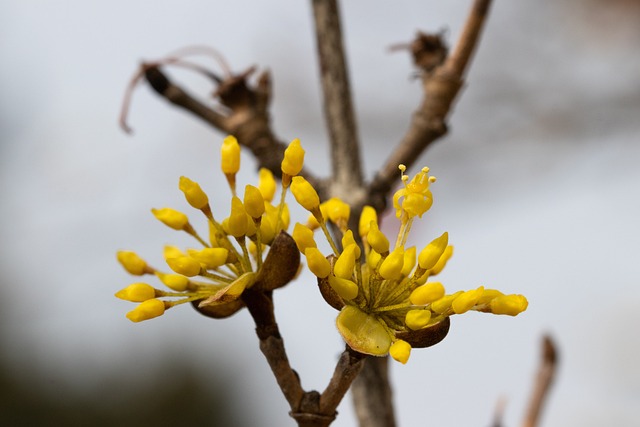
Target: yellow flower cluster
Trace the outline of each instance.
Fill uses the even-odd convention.
[[[277,206],[272,205],[277,186],[274,176],[266,169],[260,169],[258,187],[247,185],[242,199],[236,194],[236,175],[240,167],[240,147],[236,138],[230,136],[224,139],[221,150],[221,168],[227,179],[232,195],[230,215],[219,222],[214,218],[207,196],[199,184],[186,177],[180,177],[179,187],[189,205],[203,213],[209,228],[207,239],[198,234],[185,214],[170,208],[152,209],[153,216],[172,229],[186,232],[197,240],[202,247],[183,250],[174,246],[166,246],[164,252],[165,261],[172,272],[163,272],[152,267],[135,253],[130,251],[119,251],[116,258],[129,273],[136,276],[155,275],[170,291],[159,290],[146,283],[134,283],[116,293],[116,297],[141,304],[126,315],[131,321],[138,322],[160,316],[169,308],[181,304],[191,302],[205,315],[218,318],[232,315],[244,306],[240,297],[245,290],[253,287],[268,291],[285,285],[296,275],[299,264],[299,255],[291,238],[285,232],[289,224],[289,211],[284,201],[287,185],[283,185],[282,198]],[[283,181],[289,183],[302,169],[304,151],[296,138],[287,149],[282,163]]]
[[[320,203],[314,188],[301,177],[294,177],[291,188],[297,202],[312,213],[308,225],[296,224],[293,230],[293,237],[300,252],[305,255],[309,269],[317,276],[320,289],[326,301],[340,311],[336,321],[339,332],[348,345],[358,352],[378,356],[390,355],[399,362],[406,363],[412,347],[424,347],[432,345],[444,338],[448,330],[448,316],[462,314],[470,310],[515,316],[527,308],[527,299],[521,295],[505,295],[499,291],[482,287],[472,290],[447,294],[442,283],[428,280],[441,271],[453,253],[453,247],[448,244],[448,236],[446,232],[428,244],[418,253],[415,247],[404,248],[414,217],[420,217],[431,207],[433,198],[429,187],[436,179],[428,175],[429,169],[424,168],[410,180],[404,173],[406,168],[400,165],[403,187],[394,194],[393,201],[400,226],[395,245],[391,248],[389,240],[379,229],[376,211],[371,207],[365,206],[360,216],[358,230],[359,244],[348,225],[350,210],[348,205],[336,198]],[[328,258],[317,248],[313,231],[320,227],[334,252]],[[340,250],[328,231],[327,222],[332,222],[341,233]]]

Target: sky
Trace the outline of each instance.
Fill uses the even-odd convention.
[[[162,101],[143,85],[136,90],[129,119],[135,134],[127,136],[116,124],[125,88],[141,60],[156,59],[184,45],[208,45],[220,50],[236,72],[254,65],[271,71],[275,87],[272,104],[273,129],[282,140],[301,139],[316,175],[327,175],[329,168],[310,8],[307,2],[195,1],[124,2],[6,1],[0,5],[0,50],[5,60],[0,72],[3,97],[0,105],[0,270],[4,274],[0,292],[0,356],[17,377],[28,374],[52,393],[87,393],[114,376],[142,384],[169,356],[195,366],[205,378],[224,375],[234,383],[228,404],[245,414],[247,425],[289,426],[288,408],[260,354],[247,312],[219,322],[206,319],[184,306],[152,321],[132,325],[123,315],[132,307],[112,294],[133,281],[115,261],[115,251],[129,248],[159,266],[163,244],[191,244],[186,238],[154,221],[149,211],[153,207],[188,208],[176,186],[179,175],[189,175],[207,190],[219,215],[227,211],[228,193],[220,194],[219,147],[224,135]],[[413,243],[420,247],[447,230],[457,251],[441,278],[448,290],[469,289],[482,285],[528,296],[530,308],[516,319],[473,313],[453,319],[449,337],[436,347],[414,352],[408,365],[391,365],[399,425],[489,425],[498,399],[506,398],[505,425],[519,424],[534,376],[542,333],[549,333],[559,345],[561,366],[543,421],[543,426],[633,425],[638,421],[635,406],[640,396],[639,277],[640,148],[639,7],[629,1],[572,0],[561,3],[548,1],[496,2],[463,91],[450,119],[450,133],[419,159],[436,177],[433,208],[412,231]],[[469,2],[432,0],[420,2],[343,2],[344,30],[366,173],[370,178],[403,134],[422,95],[407,54],[387,52],[390,45],[411,40],[417,30],[444,31],[451,43],[457,38]],[[336,313],[320,299],[312,278],[305,276],[276,293],[277,314],[290,358],[306,389],[324,389],[343,344],[333,325]],[[206,99],[213,89],[208,81],[185,71],[170,71],[172,76]],[[240,183],[256,183],[255,162],[244,152]],[[349,399],[343,401],[336,427],[356,423]],[[215,69],[211,58],[198,58]],[[384,226],[393,231],[393,217]]]

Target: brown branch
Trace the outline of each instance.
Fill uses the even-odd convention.
[[[429,66],[425,67],[425,57],[432,59],[437,58],[442,52],[442,43],[433,43],[433,39],[441,36],[420,34],[411,45],[415,64],[422,68],[422,78],[424,97],[420,107],[414,112],[410,126],[402,140],[375,177],[369,187],[370,199],[378,209],[383,209],[386,204],[387,195],[398,176],[398,164],[405,164],[408,168],[417,160],[422,152],[432,143],[447,133],[446,119],[457,96],[464,83],[463,79],[473,53],[478,43],[492,0],[475,0],[459,40],[452,53],[440,64],[428,61]]]
[[[312,4],[315,23],[317,46],[324,101],[324,110],[331,143],[332,167],[332,196],[342,197],[347,202],[352,203],[355,194],[362,194],[363,177],[361,168],[362,164],[359,149],[358,137],[346,61],[344,53],[337,0],[312,0]]]
[[[364,355],[353,350],[348,346],[342,354],[337,364],[332,378],[320,398],[320,407],[323,412],[334,411],[340,403],[350,386],[361,370],[366,359]]]
[[[530,397],[529,404],[522,426],[523,427],[533,427],[537,426],[542,412],[543,407],[556,373],[558,362],[558,351],[556,346],[550,336],[544,335],[542,342],[542,350],[541,359],[532,393]]]
[[[360,374],[354,382],[352,389],[355,410],[361,427],[395,427],[394,408],[392,404],[392,392],[388,377],[388,357],[371,357],[365,360],[365,365]]]

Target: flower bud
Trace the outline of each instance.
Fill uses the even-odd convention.
[[[276,191],[276,182],[273,175],[271,171],[265,168],[261,168],[259,171],[259,182],[258,187],[264,199],[265,200],[270,202],[272,201]]]
[[[359,260],[361,256],[361,250],[359,246],[357,244],[354,238],[352,230],[349,229],[344,233],[341,241],[343,249],[351,245],[357,245],[355,246],[355,250],[354,252],[356,260]]]
[[[444,297],[445,290],[443,285],[439,282],[430,282],[418,287],[412,291],[409,297],[410,302],[414,305],[425,305],[431,303],[440,299]]]
[[[215,269],[225,264],[228,256],[229,250],[222,248],[205,248],[201,250],[189,250],[188,252],[189,256],[199,262],[203,266],[207,269]]]
[[[310,211],[319,210],[320,203],[318,194],[311,184],[304,178],[300,176],[296,176],[292,178],[291,190],[298,203],[304,208]]]
[[[133,275],[142,275],[146,273],[147,267],[147,263],[134,252],[130,251],[117,251],[117,259],[127,272]]]
[[[184,276],[191,277],[199,275],[201,270],[201,266],[198,261],[190,257],[182,256],[183,257],[172,258],[168,258],[166,261],[170,268],[175,272]]]
[[[151,209],[151,211],[156,218],[166,225],[173,229],[178,230],[184,230],[189,223],[188,218],[185,214],[171,208],[164,208],[160,209]]]
[[[485,287],[481,286],[474,290],[465,291],[455,299],[452,303],[452,308],[456,314],[461,314],[466,312],[476,305],[476,304],[482,295]]]
[[[444,252],[434,267],[429,270],[429,275],[432,276],[439,274],[442,271],[453,254],[454,247],[450,245],[445,248]]]
[[[245,210],[241,200],[237,197],[233,197],[231,205],[231,213],[228,219],[227,225],[229,234],[237,238],[243,236],[247,233],[248,228],[247,219],[247,214]]]
[[[357,284],[350,280],[343,278],[338,277],[331,275],[329,278],[329,283],[331,287],[342,299],[347,300],[351,300],[357,297],[358,293],[358,288]]]
[[[370,230],[371,225],[371,221],[374,221],[377,225],[377,214],[374,208],[370,206],[364,206],[360,217],[359,224],[359,236],[363,237],[367,236]]]
[[[167,274],[156,272],[156,276],[160,279],[163,284],[169,288],[175,291],[181,292],[187,290],[189,284],[189,280],[187,277],[177,274]]]
[[[388,253],[389,249],[389,242],[385,235],[380,231],[376,223],[372,221],[370,224],[370,229],[367,235],[367,242],[374,250],[380,254]]]
[[[186,177],[181,176],[179,182],[179,188],[184,194],[187,201],[190,205],[196,209],[202,209],[207,206],[209,202],[207,196],[201,188],[198,183],[195,182]]]
[[[350,206],[338,198],[334,197],[323,203],[326,209],[322,211],[330,220],[336,224],[342,223],[346,224],[348,222],[350,214]]]
[[[330,263],[326,258],[317,248],[313,247],[307,247],[304,252],[307,262],[309,269],[315,276],[322,279],[328,277],[331,271],[331,267]]]
[[[183,257],[187,255],[181,250],[178,247],[170,245],[165,245],[163,249],[163,256],[165,260],[172,258]]]
[[[284,153],[284,157],[281,163],[281,169],[283,173],[292,177],[299,174],[303,166],[305,151],[301,148],[300,140],[296,138],[291,142],[287,148]]]
[[[134,283],[119,291],[115,295],[116,297],[121,299],[133,302],[142,302],[156,297],[156,291],[151,285],[144,283]]]
[[[390,253],[383,261],[381,265],[379,270],[379,274],[385,279],[392,280],[396,280],[400,278],[402,274],[402,270],[404,265],[404,246],[399,246]]]
[[[421,269],[428,270],[433,268],[442,256],[446,249],[448,244],[448,233],[446,232],[439,237],[435,239],[426,246],[420,253],[418,262]]]
[[[409,276],[415,265],[416,261],[416,248],[417,247],[413,246],[405,250],[404,257],[404,264],[402,270],[402,276]]]
[[[137,323],[138,322],[151,319],[159,316],[165,313],[165,303],[158,299],[151,299],[141,303],[133,310],[127,313],[126,317],[130,320]]]
[[[457,297],[463,293],[463,291],[459,291],[453,294],[444,296],[436,301],[432,302],[430,308],[434,313],[438,314],[442,314],[451,308],[452,303]]]
[[[240,147],[237,140],[234,136],[227,136],[223,141],[221,149],[221,169],[224,174],[235,174],[239,171],[240,165]]]
[[[252,218],[256,219],[261,218],[265,211],[265,202],[261,192],[258,188],[250,185],[245,186],[244,201],[244,207],[246,211]]]
[[[305,226],[299,223],[296,223],[293,230],[292,236],[295,242],[298,249],[303,254],[307,248],[312,247],[316,249],[317,245],[314,239],[314,234],[312,230]]]
[[[507,295],[499,296],[493,299],[490,304],[491,312],[494,314],[498,314],[514,316],[526,310],[528,306],[528,300],[522,295],[517,295]]]
[[[414,330],[418,330],[426,326],[429,322],[431,318],[431,311],[427,309],[416,309],[408,311],[405,317],[405,323],[410,329]]]
[[[406,364],[410,356],[411,348],[410,344],[405,341],[401,340],[397,340],[390,346],[389,351],[389,355],[397,361],[403,364]]]

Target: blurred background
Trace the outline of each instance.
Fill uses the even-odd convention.
[[[169,206],[189,212],[176,182],[184,174],[199,182],[215,202],[220,187],[219,148],[223,135],[158,98],[144,84],[137,89],[129,118],[135,135],[125,135],[116,123],[125,88],[141,60],[156,59],[184,45],[205,44],[220,50],[236,72],[255,64],[273,72],[273,128],[282,139],[301,138],[314,172],[325,176],[329,169],[309,3],[288,1],[110,1],[6,1],[0,2],[0,88],[0,272],[0,425],[168,425],[293,426],[286,403],[258,349],[250,317],[244,311],[229,319],[213,322],[184,306],[152,321],[132,325],[123,315],[133,307],[112,294],[133,281],[116,263],[117,249],[135,250],[153,265],[161,266],[163,244],[191,245],[191,241],[154,220],[148,209]],[[637,426],[640,391],[640,262],[640,166],[640,2],[633,0],[496,1],[465,87],[449,123],[452,131],[419,159],[437,178],[434,207],[413,230],[412,242],[420,247],[447,229],[457,251],[441,278],[450,291],[484,285],[529,297],[529,310],[515,319],[474,313],[454,318],[448,339],[432,349],[414,351],[408,365],[391,365],[399,426],[489,426],[498,400],[506,399],[505,426],[519,425],[532,386],[542,333],[552,334],[561,352],[560,372],[543,417],[543,426]],[[471,1],[345,1],[342,5],[344,30],[367,175],[371,177],[406,129],[422,94],[407,54],[387,52],[390,45],[411,40],[417,30],[446,32],[449,42],[455,42]],[[343,344],[333,325],[336,313],[320,299],[313,279],[305,276],[276,294],[277,314],[291,361],[307,389],[324,389]],[[170,75],[204,98],[214,89],[205,79],[178,70]],[[344,399],[336,427],[356,425],[350,399]],[[255,183],[255,162],[246,154],[240,184]],[[227,215],[226,187],[213,211]]]

